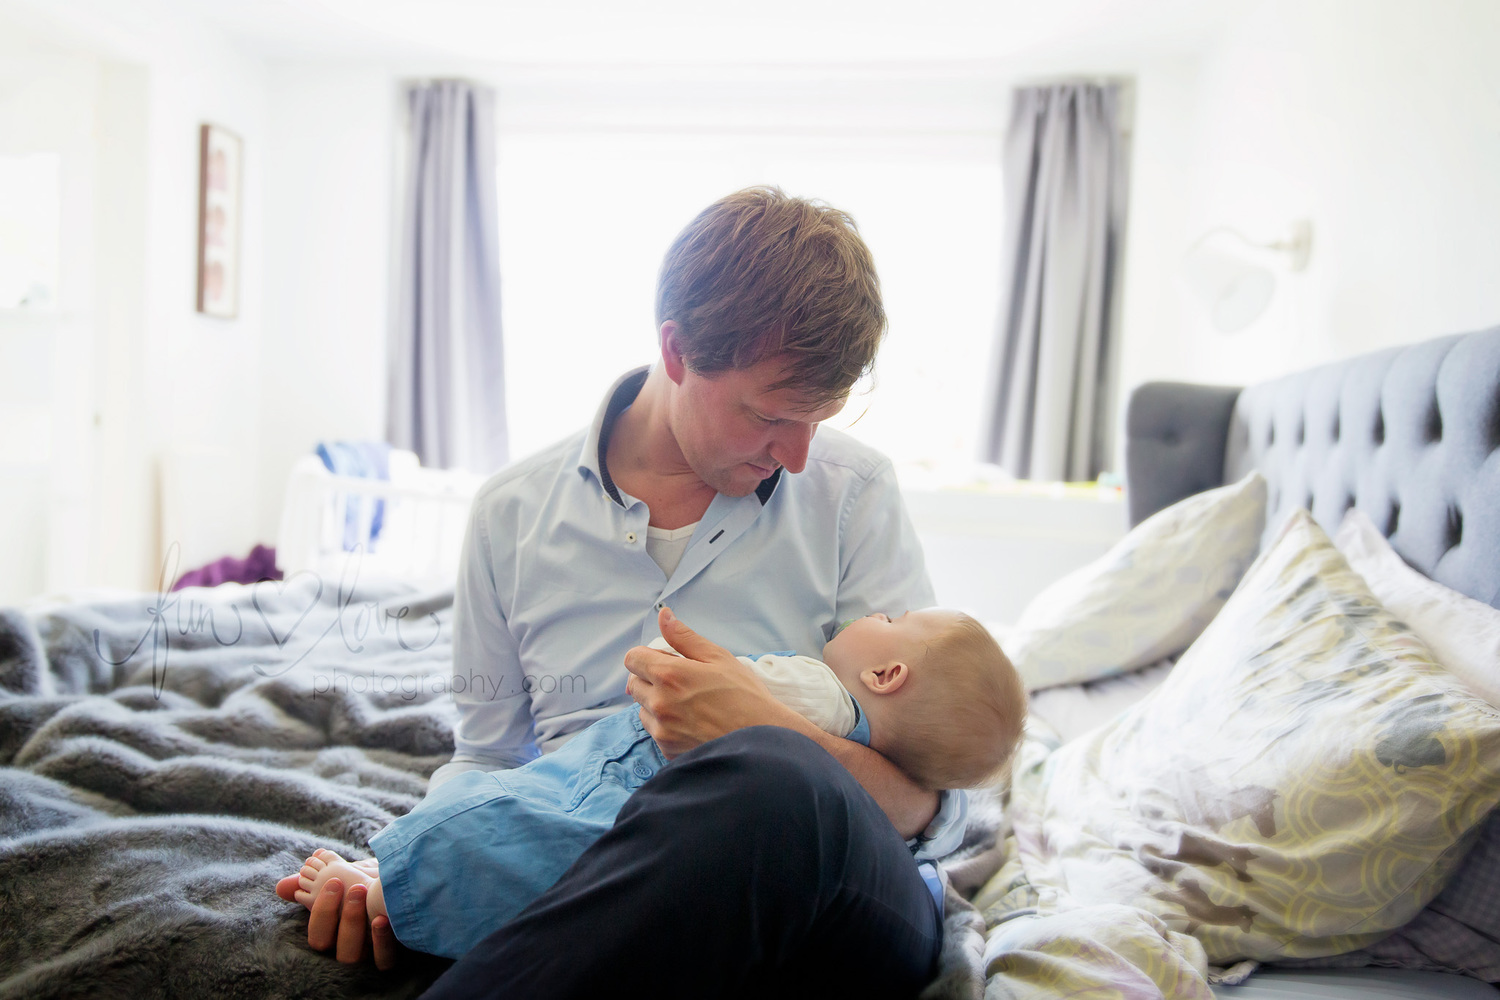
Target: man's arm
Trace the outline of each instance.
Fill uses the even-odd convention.
[[[665,608],[658,615],[662,635],[682,656],[638,646],[627,654],[625,664],[631,673],[626,690],[640,705],[643,724],[669,758],[737,729],[758,725],[776,725],[802,732],[832,754],[870,794],[906,840],[922,832],[937,812],[938,796],[917,786],[880,754],[852,741],[833,737],[772,697],[761,679],[728,651],[698,635]]]
[[[851,774],[879,805],[903,839],[910,840],[925,831],[938,811],[939,795],[918,786],[903,772],[881,754],[853,740],[834,737],[793,711],[790,715],[802,723],[787,726],[805,734],[829,752]]]
[[[936,604],[921,545],[904,504],[892,465],[884,460],[854,497],[848,513],[841,526],[840,578],[833,619],[828,625],[824,639],[831,639],[833,631],[843,621],[881,611],[893,617],[905,612]]]
[[[437,769],[428,786],[434,788],[467,769],[491,770],[516,767],[537,756],[530,698],[523,687],[523,673],[516,644],[507,623],[495,577],[496,552],[489,531],[487,496],[476,498],[470,517],[455,590],[452,695],[459,717],[455,732],[455,751],[452,761]]]

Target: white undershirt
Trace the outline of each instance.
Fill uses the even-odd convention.
[[[671,578],[684,553],[699,522],[695,522],[680,528],[671,530],[648,526],[646,551],[661,569],[667,578]]]

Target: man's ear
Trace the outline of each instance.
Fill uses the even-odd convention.
[[[873,693],[879,695],[891,695],[902,687],[910,675],[909,667],[901,662],[891,662],[879,667],[868,668],[861,672],[860,677],[865,686]]]
[[[678,335],[678,324],[673,320],[668,320],[660,326],[659,336],[661,355],[665,372],[673,383],[681,384],[687,370]]]

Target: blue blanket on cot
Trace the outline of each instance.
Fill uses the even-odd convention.
[[[337,475],[384,480],[389,480],[390,445],[383,442],[335,442],[318,444],[315,451],[328,470]],[[384,500],[375,497],[368,538],[363,536],[360,527],[364,505],[372,498],[359,497],[346,503],[343,547],[344,551],[352,551],[362,544],[367,546],[378,539],[383,525]]]

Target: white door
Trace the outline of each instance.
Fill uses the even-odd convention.
[[[0,605],[13,604],[44,593],[87,583],[91,518],[90,481],[95,464],[95,402],[91,300],[92,285],[95,139],[93,131],[99,68],[93,60],[63,53],[0,53]]]

